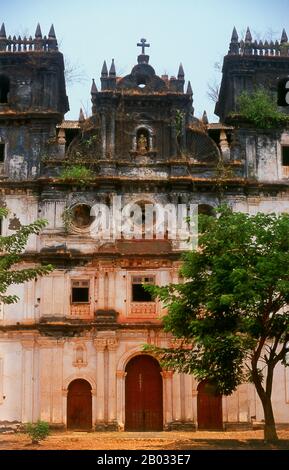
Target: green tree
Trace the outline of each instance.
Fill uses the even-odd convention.
[[[238,110],[237,115],[239,114],[253,123],[256,128],[263,129],[267,129],[285,126],[289,124],[289,120],[287,115],[279,111],[275,98],[265,88],[258,88],[250,93],[244,90],[239,96],[237,100]],[[235,113],[231,113],[233,117]]]
[[[259,213],[253,217],[243,213],[233,213],[226,205],[218,208],[218,217],[199,216],[199,246],[197,250],[185,254],[181,272],[184,282],[163,287],[148,286],[149,290],[163,301],[169,310],[163,319],[165,330],[181,340],[182,347],[164,349],[147,347],[155,352],[159,357],[163,366],[181,372],[193,374],[199,380],[207,379],[215,385],[220,394],[230,395],[239,384],[249,381],[253,383],[263,406],[265,422],[264,436],[267,441],[278,440],[276,431],[271,399],[274,370],[279,361],[286,366],[286,354],[289,350],[289,214],[280,215]]]
[[[19,284],[49,273],[53,269],[52,265],[40,265],[29,268],[19,268],[19,264],[22,260],[21,254],[22,254],[28,241],[28,237],[32,234],[38,234],[47,225],[47,221],[40,219],[28,225],[22,226],[13,235],[4,236],[0,236],[0,301],[6,304],[16,303],[20,298],[15,294],[9,295],[6,294],[8,287],[15,284]],[[8,215],[8,210],[5,208],[0,208],[0,218],[3,219]]]

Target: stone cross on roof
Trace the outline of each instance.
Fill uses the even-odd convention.
[[[137,43],[138,48],[139,47],[142,47],[142,54],[145,54],[145,49],[146,47],[150,47],[150,44],[146,43],[146,39],[142,38],[140,41],[140,43]]]

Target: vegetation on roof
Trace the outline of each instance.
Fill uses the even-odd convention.
[[[237,115],[242,117],[251,122],[257,129],[267,129],[285,126],[289,124],[289,116],[279,111],[275,99],[271,93],[263,88],[259,88],[250,93],[246,91],[241,93],[237,100],[238,112],[236,113],[231,113],[232,117]]]

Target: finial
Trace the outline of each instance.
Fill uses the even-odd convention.
[[[287,33],[286,32],[284,28],[283,28],[281,37],[281,41],[279,42],[283,43],[287,43],[288,41]]]
[[[35,34],[35,38],[39,38],[40,39],[42,38],[42,34],[40,25],[38,22]]]
[[[247,27],[245,38],[245,42],[252,42],[252,38],[251,33],[249,27]]]
[[[183,63],[180,63],[178,71],[178,73],[177,77],[179,80],[183,80],[184,78],[184,70],[182,64]]]
[[[92,78],[91,94],[94,95],[92,94],[97,94],[97,88],[95,82],[94,78],[93,80]]]
[[[147,47],[150,47],[150,44],[146,43],[146,39],[142,38],[141,40],[140,38],[140,43],[137,43],[138,48],[139,47],[142,47],[142,53],[144,56],[145,52],[145,48]]]
[[[192,96],[193,94],[193,93],[190,81],[188,81],[187,89],[186,93]]]
[[[49,31],[48,36],[48,38],[52,39],[56,39],[55,31],[54,29],[54,25],[52,24]]]
[[[111,68],[110,66],[109,75],[111,77],[115,77],[116,75],[116,71],[114,61],[114,59],[112,59]]]
[[[79,117],[78,121],[81,122],[85,121],[85,118],[82,108],[80,108]]]
[[[202,117],[201,121],[202,119],[203,124],[207,125],[209,122],[208,117],[205,109],[202,116]]]
[[[238,36],[237,31],[235,27],[235,25],[232,32],[231,41],[232,42],[238,42]]]
[[[101,77],[107,77],[108,75],[108,71],[106,61],[104,61],[101,73]]]
[[[3,22],[0,30],[0,38],[5,38],[6,40],[6,35],[5,26]]]

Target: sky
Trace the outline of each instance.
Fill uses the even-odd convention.
[[[96,80],[97,87],[100,88],[100,73],[104,58],[110,66],[111,58],[115,59],[117,76],[127,75],[137,62],[137,56],[140,52],[136,45],[140,38],[146,38],[150,45],[149,51],[150,63],[158,74],[176,75],[181,61],[184,66],[186,83],[190,79],[193,90],[195,116],[200,118],[206,109],[210,122],[218,122],[218,117],[214,115],[214,103],[208,96],[208,84],[215,86],[221,79],[220,67],[224,56],[227,53],[233,26],[243,36],[248,25],[254,39],[280,39],[283,26],[289,35],[289,0],[157,0],[50,0],[43,2],[28,0],[0,0],[0,23],[4,22],[7,35],[34,35],[37,23],[40,23],[43,35],[47,35],[51,24],[54,24],[60,51],[64,54],[66,65],[72,72],[68,73],[67,90],[71,110],[66,115],[66,119],[78,119],[80,106],[88,116],[91,112],[90,91],[92,77]]]

